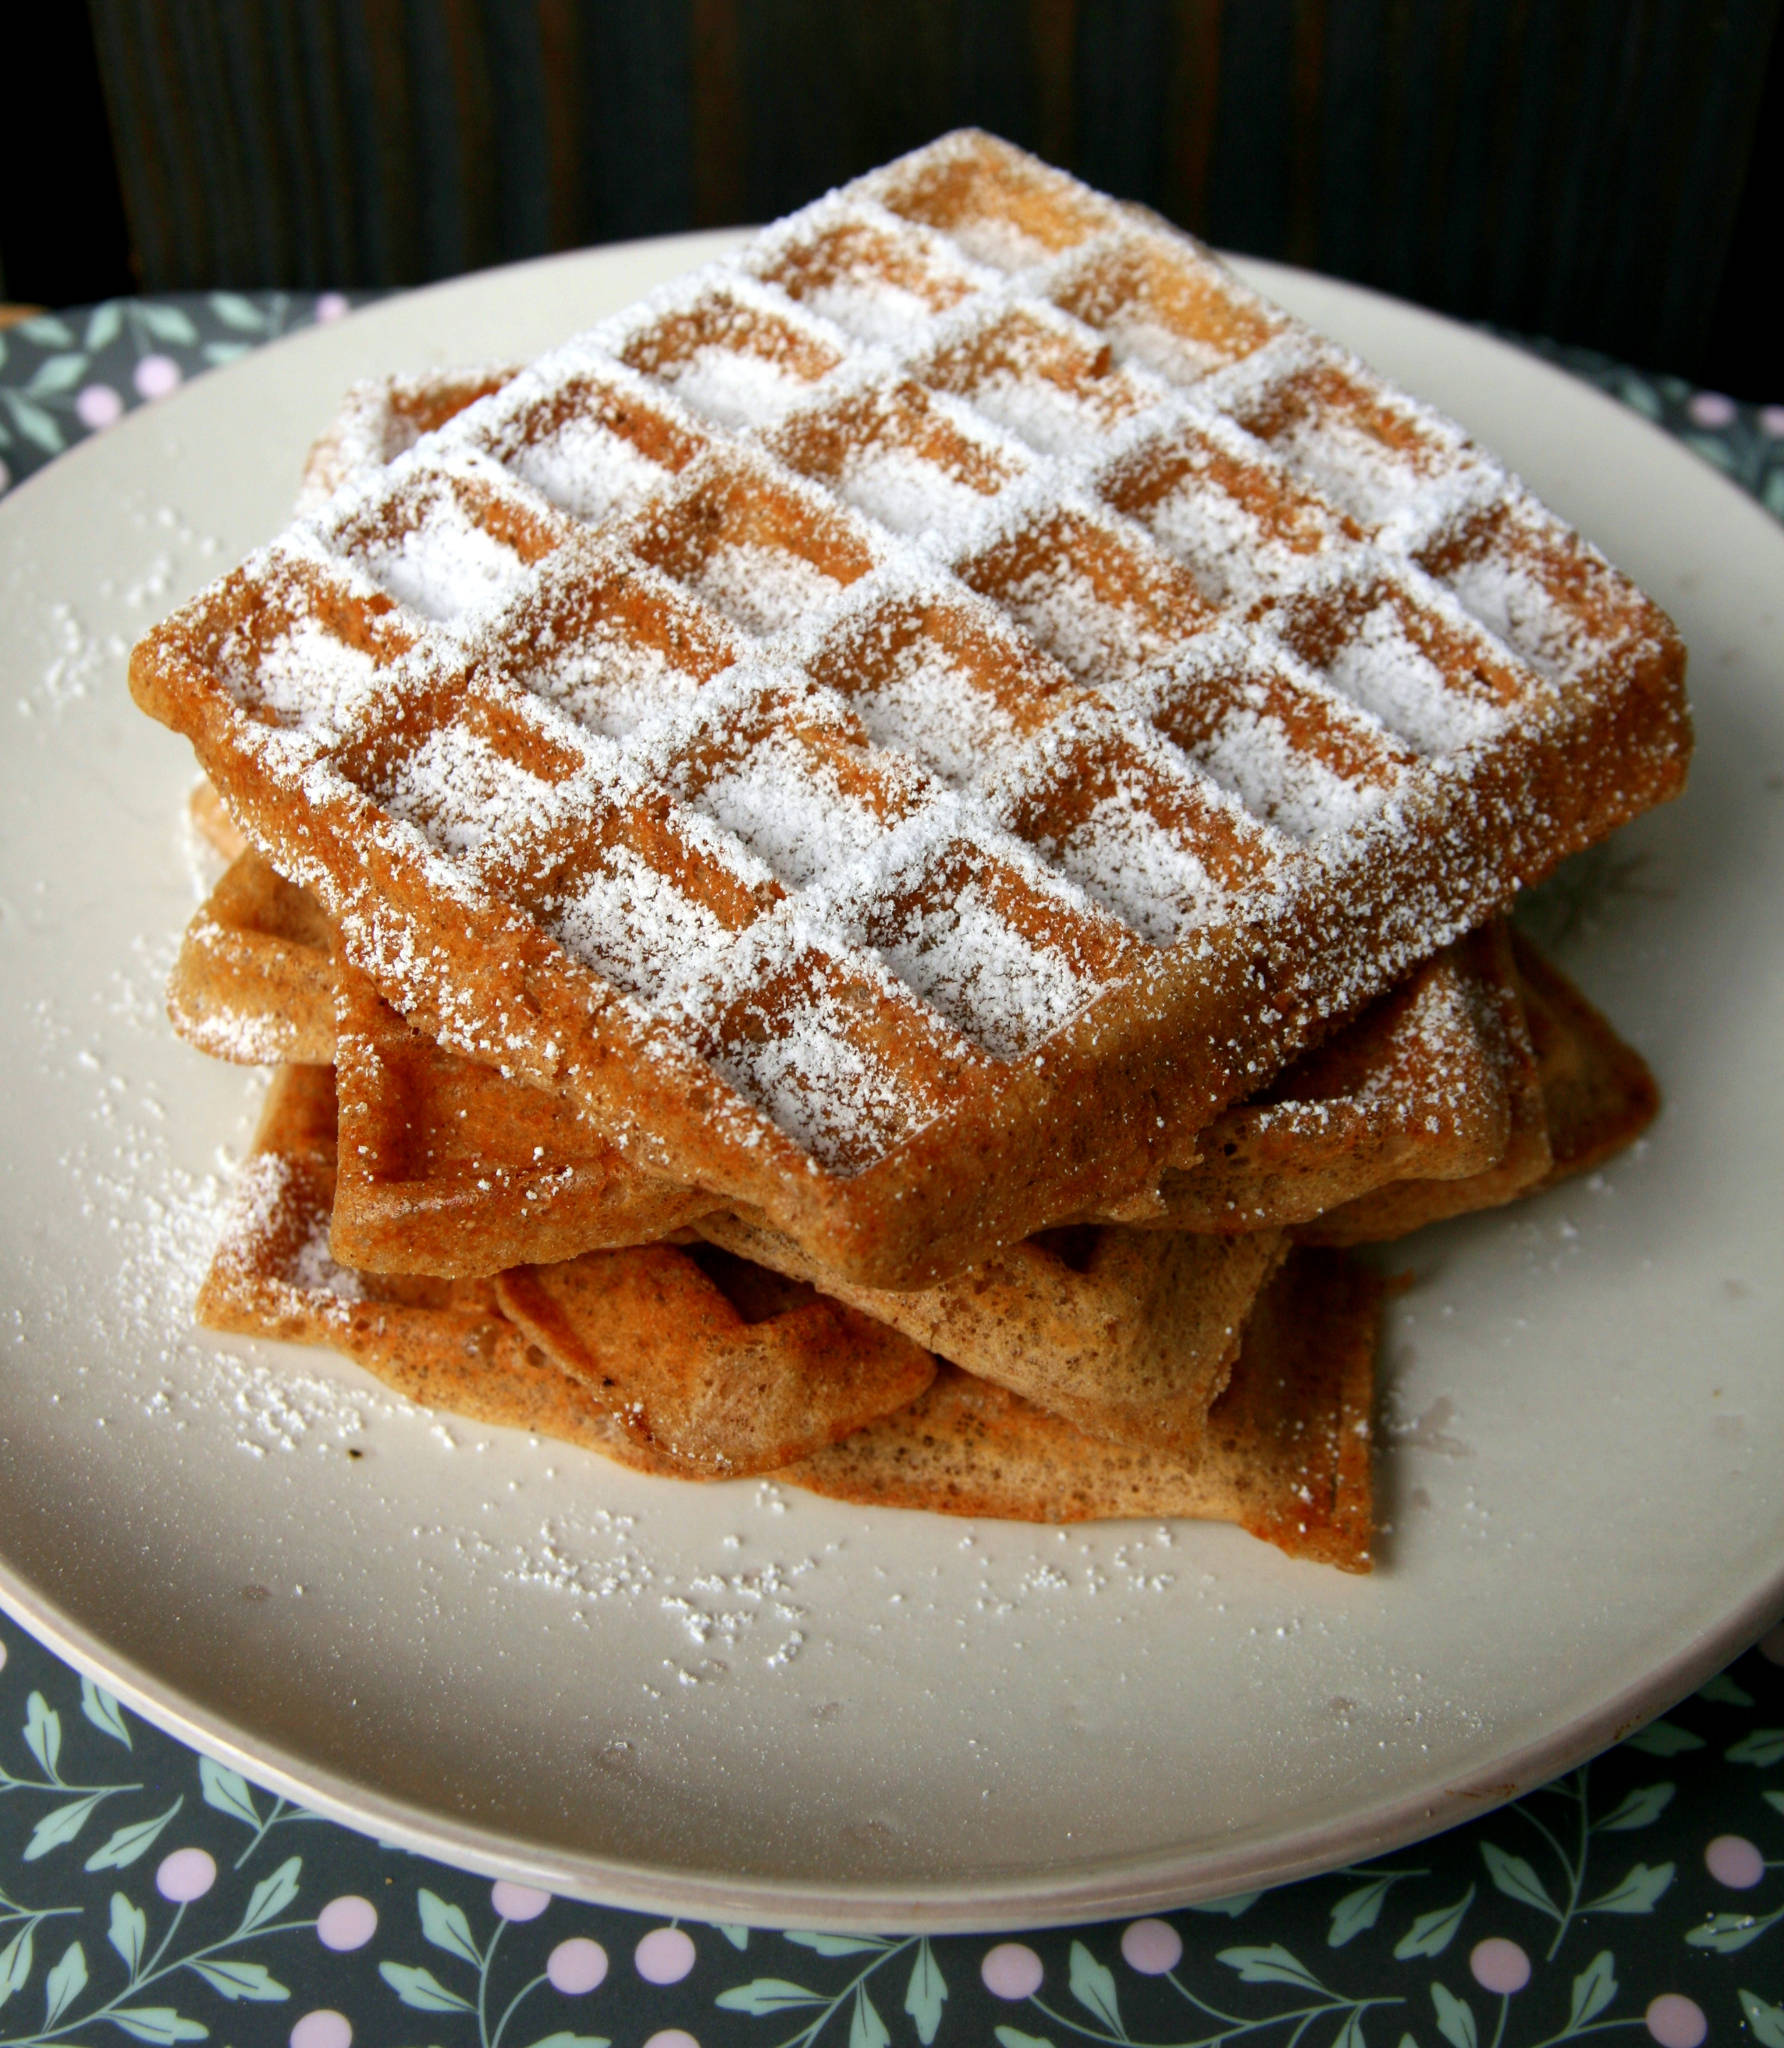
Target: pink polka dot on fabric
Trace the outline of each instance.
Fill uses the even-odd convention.
[[[551,1903],[552,1896],[549,1892],[499,1879],[493,1884],[491,1894],[492,1907],[499,1917],[509,1922],[526,1922],[538,1918]]]
[[[682,2028],[661,2029],[649,2037],[643,2048],[701,2048],[695,2037]]]
[[[580,1996],[592,1991],[605,1980],[608,1970],[608,1958],[604,1947],[590,1939],[575,1936],[558,1944],[549,1955],[546,1974],[553,1987],[561,1993],[570,1996]]]
[[[1182,1958],[1183,1944],[1180,1935],[1169,1923],[1155,1918],[1131,1922],[1122,1934],[1120,1945],[1122,1956],[1131,1968],[1143,1975],[1163,1975],[1175,1968]]]
[[[91,431],[101,431],[113,425],[124,413],[124,401],[112,386],[96,383],[84,387],[75,395],[74,408],[77,419]]]
[[[1778,1666],[1784,1666],[1784,1625],[1780,1625],[1761,1638],[1758,1647],[1761,1655],[1769,1662]]]
[[[1650,2036],[1663,2048],[1700,2048],[1708,2033],[1707,2020],[1701,2008],[1693,1999],[1679,1993],[1665,1993],[1654,1998],[1646,2009],[1645,2020]]]
[[[1761,408],[1757,416],[1757,423],[1762,433],[1771,438],[1784,438],[1784,405],[1771,404]]]
[[[981,1965],[981,1976],[986,1988],[996,1997],[1010,2001],[1027,1999],[1040,1989],[1043,1978],[1043,1967],[1039,1955],[1025,1944],[1010,1942],[997,1945],[986,1954]]]
[[[1469,1962],[1471,1973],[1484,1990],[1501,1995],[1510,1995],[1522,1990],[1530,1982],[1531,1966],[1527,1953],[1516,1943],[1503,1937],[1492,1937],[1478,1943],[1471,1952]]]
[[[314,318],[319,323],[325,324],[340,320],[350,309],[347,299],[340,292],[325,292],[318,297],[314,310]]]
[[[1711,391],[1701,391],[1694,394],[1687,404],[1687,412],[1694,423],[1707,428],[1718,429],[1726,427],[1734,421],[1738,412],[1734,401],[1722,393]]]
[[[1748,1889],[1760,1883],[1765,1873],[1765,1861],[1758,1847],[1748,1839],[1733,1835],[1723,1835],[1715,1838],[1705,1847],[1704,1861],[1709,1874],[1719,1883],[1731,1889]]]
[[[166,396],[178,387],[183,379],[178,363],[164,354],[151,354],[142,358],[135,367],[133,381],[138,392],[146,400],[155,400]]]
[[[371,1940],[378,1927],[377,1911],[370,1901],[359,1895],[342,1895],[328,1902],[317,1916],[316,1931],[320,1943],[332,1952],[346,1953],[361,1949]]]
[[[208,1893],[215,1881],[217,1869],[214,1859],[204,1849],[189,1847],[175,1851],[162,1860],[156,1871],[156,1886],[162,1896],[172,1902],[183,1904],[194,1901]]]
[[[681,1982],[692,1970],[696,1957],[695,1945],[690,1937],[679,1928],[663,1927],[646,1934],[637,1944],[634,1960],[638,1974],[651,1984],[665,1985]]]
[[[351,2048],[354,2033],[347,2017],[335,2009],[315,2009],[302,2016],[292,2028],[289,2037],[290,2048]]]

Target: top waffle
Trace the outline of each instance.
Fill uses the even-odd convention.
[[[543,359],[383,463],[358,466],[323,507],[151,633],[131,661],[138,701],[190,737],[237,819],[279,869],[319,894],[349,953],[402,1012],[466,1051],[577,1094],[651,1166],[755,1205],[823,1262],[870,1284],[914,1285],[1150,1183],[1221,1106],[1253,1091],[1297,1048],[1573,850],[1680,787],[1689,746],[1680,644],[1665,616],[1456,430],[1244,289],[1201,249],[984,135],[957,134],[884,168]]]

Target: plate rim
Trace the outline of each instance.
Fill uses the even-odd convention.
[[[1288,1881],[1409,1843],[1504,1803],[1620,1739],[1683,1697],[1766,1630],[1784,1608],[1784,1561],[1653,1668],[1534,1741],[1493,1757],[1438,1786],[1385,1799],[1294,1833],[1210,1852],[1156,1851],[1062,1872],[1042,1866],[1019,1877],[946,1882],[761,1878],[525,1845],[502,1830],[401,1798],[249,1734],[77,1621],[0,1552],[0,1607],[55,1655],[111,1690],[162,1732],[357,1832],[375,1835],[465,1869],[627,1909],[768,1926],[897,1933],[984,1932],[1038,1928],[1171,1907]],[[1234,266],[1268,292],[1274,279],[1312,280],[1321,290],[1371,301],[1379,313],[1487,349],[1565,386],[1571,403],[1592,408],[1671,460],[1683,459],[1721,486],[1733,515],[1757,520],[1784,554],[1784,530],[1748,495],[1675,436],[1560,367],[1501,338],[1364,285],[1257,259],[1239,258]],[[685,248],[693,261],[744,237],[741,230],[658,237],[546,257],[399,295],[404,302],[563,266]],[[15,486],[0,509],[1,533],[13,500],[28,501],[40,479],[82,463],[83,443]],[[205,376],[204,387],[267,355],[263,350]],[[312,328],[268,345],[301,347]],[[146,409],[103,438],[112,446]]]

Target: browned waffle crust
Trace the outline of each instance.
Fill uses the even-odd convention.
[[[1219,1108],[1253,1091],[1329,1017],[1349,1013],[1570,852],[1679,788],[1689,747],[1679,641],[1665,616],[1458,432],[1241,288],[1207,254],[988,138],[961,134],[901,160],[760,236],[742,252],[568,345],[373,471],[148,636],[131,662],[138,701],[191,738],[238,820],[285,874],[316,889],[351,955],[424,1028],[530,1079],[571,1088],[651,1166],[749,1202],[826,1265],[869,1284],[914,1285],[1149,1183]]]

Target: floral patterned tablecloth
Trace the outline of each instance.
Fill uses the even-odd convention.
[[[1784,2048],[1784,1626],[1661,1721],[1540,1791],[1434,1840],[1330,1875],[1161,1917],[1013,1937],[865,1938],[657,1921],[479,1878],[380,1844],[293,1807],[151,1728],[0,1617],[0,2048],[89,2048],[106,2041],[349,2048],[871,2048],[996,2043],[998,2048],[1230,2048],[1540,2048],[1599,2034],[1671,2048],[1740,2040]],[[350,309],[343,295],[210,294],[127,301],[39,317],[0,332],[0,492],[126,411],[275,336]],[[1533,345],[1674,433],[1784,517],[1784,406],[1754,407],[1582,351]]]

